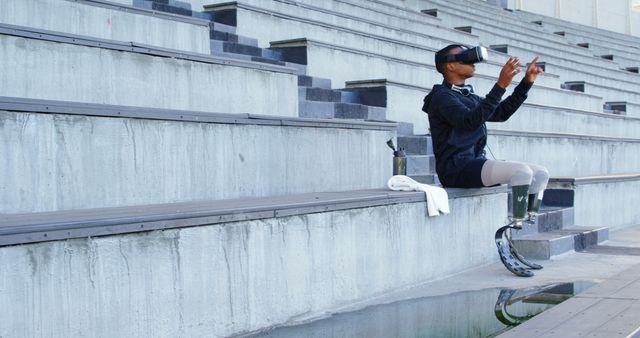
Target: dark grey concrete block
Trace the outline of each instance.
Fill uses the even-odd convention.
[[[331,80],[329,79],[322,78],[309,76],[307,75],[299,75],[298,78],[298,86],[305,87],[313,87],[327,89],[331,89]],[[344,91],[342,95],[344,98]]]
[[[424,155],[429,155],[433,154],[432,144],[430,137],[426,136],[418,135],[410,135],[406,136],[397,136],[398,147],[402,147],[406,150],[407,154]]]
[[[438,15],[438,10],[436,9],[424,9],[426,10],[421,10],[422,13],[435,17],[439,16]]]
[[[262,57],[262,49],[258,47],[232,42],[223,42],[223,51],[229,53],[248,55]]]
[[[334,103],[330,102],[320,102],[308,101],[304,100],[299,102],[299,116],[307,118],[315,118],[330,119],[335,117],[334,107]]]
[[[435,157],[432,155],[411,155],[407,157],[407,176],[418,175],[433,175],[435,172]]]
[[[387,121],[386,118],[386,108],[382,107],[368,106],[366,106],[368,110],[368,115],[367,120],[378,121]]]
[[[337,90],[326,89],[314,87],[304,88],[305,92],[305,99],[311,101],[339,102],[341,102],[341,96],[342,92]]]
[[[564,206],[568,207],[570,206],[574,206],[575,190],[571,189],[546,189],[544,194],[543,201],[544,205],[551,206]]]
[[[412,123],[404,122],[398,122],[398,126],[397,133],[399,135],[413,135],[414,131],[414,127]]]
[[[554,256],[574,250],[575,246],[574,235],[559,234],[551,233],[543,233],[541,234],[530,234],[514,240],[514,244],[518,251],[527,259],[549,259]]]
[[[430,174],[432,175],[407,175],[411,178],[416,181],[420,183],[427,184],[435,185],[440,184],[439,180],[438,180],[436,175]]]
[[[585,82],[583,81],[572,81],[568,82],[565,82],[562,86],[562,88],[569,90],[581,92],[584,92],[585,90]]]
[[[261,57],[257,56],[252,56],[251,58],[251,62],[252,61],[271,64],[276,65],[285,66],[285,64],[284,62],[268,58]]]
[[[352,119],[369,119],[369,110],[367,106],[362,105],[358,104],[346,103],[335,103],[335,118]]]

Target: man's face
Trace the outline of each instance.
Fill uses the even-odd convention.
[[[475,64],[464,64],[460,62],[455,62],[455,61],[447,64],[447,68],[448,70],[465,79],[473,77],[475,74]],[[459,47],[452,50],[450,55],[455,55],[465,50]]]

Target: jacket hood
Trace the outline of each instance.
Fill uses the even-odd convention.
[[[429,114],[429,107],[431,103],[432,99],[436,93],[444,88],[446,88],[441,84],[436,84],[429,93],[430,94],[426,95],[423,101],[424,103],[422,109],[422,111],[428,114]]]

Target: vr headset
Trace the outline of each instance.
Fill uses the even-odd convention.
[[[473,48],[467,49],[457,54],[452,55],[436,56],[436,62],[440,63],[459,62],[466,64],[473,64],[484,61],[488,59],[488,51],[486,47],[478,46]]]

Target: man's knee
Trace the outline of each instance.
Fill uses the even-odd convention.
[[[513,168],[514,172],[512,177],[511,184],[515,186],[520,185],[527,185],[531,184],[534,175],[533,171],[530,167],[523,163],[515,163]]]

